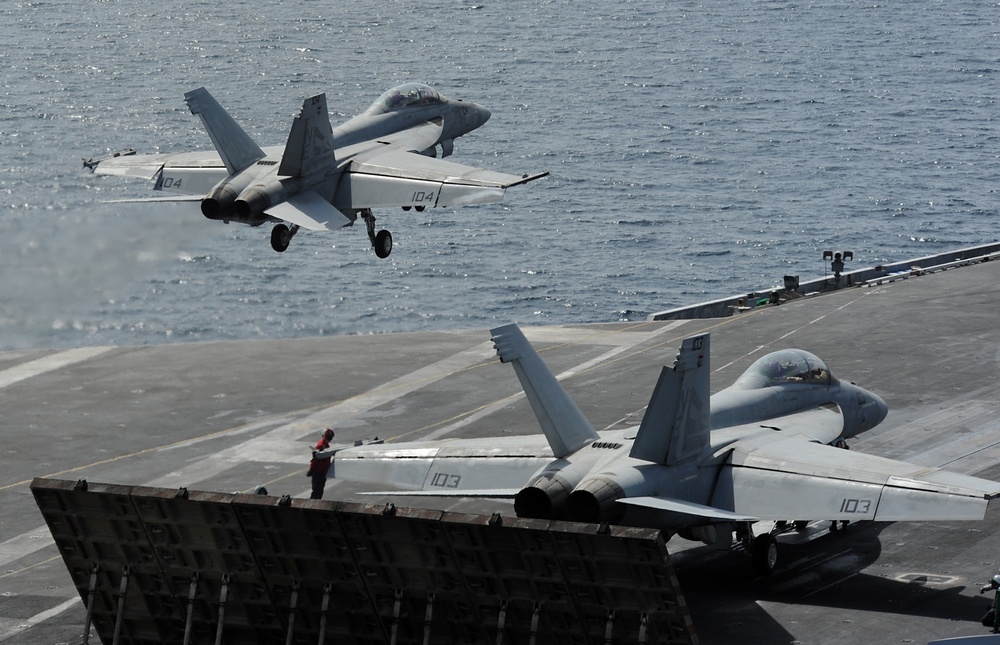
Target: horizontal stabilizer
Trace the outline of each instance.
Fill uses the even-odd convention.
[[[757,522],[758,518],[708,506],[702,505],[687,501],[667,498],[647,496],[649,497],[622,498],[616,501],[621,503],[644,507],[645,508],[698,517],[712,521]]]
[[[309,230],[318,231],[350,225],[352,221],[313,190],[309,190],[294,195],[287,200],[267,209],[266,213],[272,216]]]
[[[600,437],[582,412],[568,395],[515,323],[490,330],[494,345],[502,362],[511,363],[553,452],[555,457],[559,458],[569,455]]]

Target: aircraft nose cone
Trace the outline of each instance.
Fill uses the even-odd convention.
[[[872,406],[874,411],[873,414],[875,418],[872,426],[876,426],[882,422],[886,417],[888,413],[888,407],[885,401],[880,397],[878,395],[872,394],[874,401]]]
[[[479,124],[480,126],[486,123],[490,119],[491,115],[490,110],[480,105],[476,104],[477,111],[479,116]]]

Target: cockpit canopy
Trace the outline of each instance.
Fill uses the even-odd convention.
[[[383,94],[366,110],[365,114],[379,114],[391,112],[405,107],[436,104],[444,103],[442,96],[435,90],[429,86],[418,83],[408,83],[388,90]]]
[[[808,352],[796,349],[787,349],[771,353],[758,360],[739,377],[734,386],[744,389],[754,389],[789,384],[830,385],[836,382],[835,378],[822,360]]]

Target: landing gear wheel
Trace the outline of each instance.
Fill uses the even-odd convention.
[[[377,257],[384,259],[388,257],[391,252],[393,243],[392,241],[392,237],[389,231],[383,229],[376,234],[373,245]]]
[[[284,224],[278,224],[272,229],[271,238],[271,244],[273,249],[277,252],[284,252],[288,247],[291,240],[299,230],[300,226],[294,225],[290,228]]]
[[[384,258],[388,257],[392,249],[392,238],[390,233],[386,230],[379,231],[377,236],[375,232],[375,217],[370,209],[364,209],[359,213],[365,222],[368,235],[373,248],[379,258]]]
[[[778,546],[772,534],[764,534],[754,538],[751,548],[751,555],[755,574],[760,575],[769,575],[773,573],[777,567],[778,561]]]
[[[278,224],[272,229],[271,236],[271,245],[274,251],[279,252],[283,252],[288,248],[292,235],[290,230],[285,224]]]

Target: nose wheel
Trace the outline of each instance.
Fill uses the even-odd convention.
[[[366,209],[361,214],[366,224],[367,232],[371,243],[377,257],[384,259],[390,255],[393,243],[391,233],[387,230],[380,230],[376,235],[375,228],[375,218],[370,209]]]

